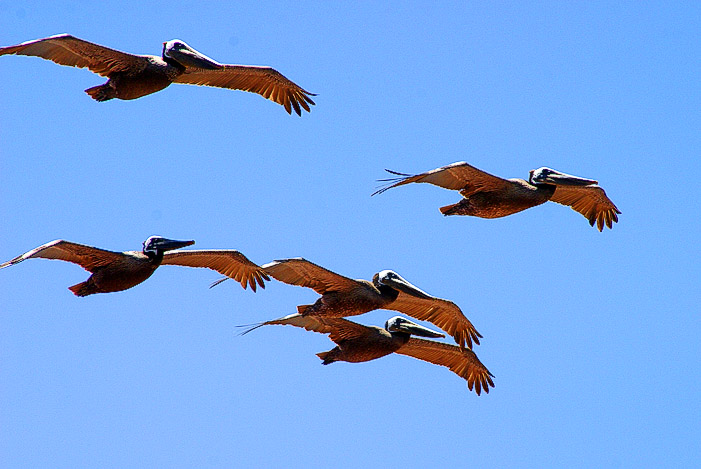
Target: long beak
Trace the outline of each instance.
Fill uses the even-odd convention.
[[[222,65],[210,58],[187,46],[178,50],[168,50],[167,55],[179,63],[187,67],[197,68],[211,70],[222,68]]]
[[[435,338],[441,338],[446,336],[441,333],[436,332],[432,330],[415,323],[405,318],[401,318],[400,317],[401,321],[393,323],[389,328],[390,331],[402,332],[417,336]]]
[[[164,239],[158,242],[157,246],[158,250],[163,252],[182,248],[188,246],[192,245],[196,242],[193,240],[182,241],[176,240]]]
[[[426,299],[430,299],[434,298],[412,284],[395,272],[388,270],[386,270],[379,273],[379,282],[390,287],[415,297]]]
[[[592,185],[598,184],[598,181],[579,177],[563,173],[557,172],[552,172],[552,173],[538,181],[539,182],[550,183],[556,185],[583,186]]]

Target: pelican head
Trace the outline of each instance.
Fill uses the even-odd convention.
[[[181,241],[168,239],[160,236],[152,236],[143,242],[143,253],[149,255],[156,255],[163,254],[164,252],[177,249],[194,244],[195,240]]]
[[[183,66],[188,67],[212,70],[217,69],[223,66],[205,55],[200,53],[192,48],[183,41],[178,39],[174,39],[163,43],[163,59],[169,58],[177,62]]]
[[[547,167],[542,167],[535,170],[531,170],[530,173],[529,182],[534,185],[539,184],[567,185],[572,186],[585,186],[598,184],[598,181],[566,174]]]
[[[376,286],[384,285],[412,296],[426,299],[433,298],[409,282],[392,270],[384,270],[374,275],[373,282]]]
[[[418,336],[436,338],[445,337],[444,334],[433,331],[403,317],[399,316],[396,316],[386,321],[385,328],[388,332],[399,332]]]

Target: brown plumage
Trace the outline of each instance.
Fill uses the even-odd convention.
[[[0,269],[31,258],[55,259],[71,262],[79,265],[93,274],[85,281],[68,288],[77,296],[85,296],[97,293],[106,293],[126,290],[141,283],[150,277],[161,264],[177,265],[210,268],[238,281],[244,289],[249,285],[254,292],[257,284],[264,288],[264,280],[270,280],[263,270],[238,251],[232,250],[195,250],[166,252],[193,244],[195,241],[175,241],[153,235],[144,242],[142,251],[115,252],[62,240],[54,240],[0,265]]]
[[[314,103],[310,97],[315,95],[300,87],[274,69],[269,67],[220,64],[190,47],[182,41],[176,39],[163,43],[163,52],[161,57],[146,55],[135,55],[118,51],[65,34],[61,34],[12,46],[0,48],[0,55],[12,54],[41,57],[62,65],[84,68],[109,79],[107,83],[85,90],[94,100],[103,101],[115,98],[126,100],[135,99],[161,90],[173,83],[191,84],[226,88],[256,93],[283,106],[289,114],[293,109],[300,116],[302,108],[308,112]]]
[[[472,341],[478,344],[481,336],[456,304],[450,301],[430,296],[405,280],[393,271],[385,270],[375,274],[372,282],[347,278],[301,258],[275,260],[274,262],[261,266],[270,276],[285,283],[311,288],[322,296],[313,304],[298,306],[298,312],[303,315],[316,315],[326,317],[343,317],[363,314],[376,309],[388,309],[398,311],[420,320],[429,321],[450,334],[461,347],[472,348]]]
[[[182,250],[165,253],[161,265],[176,265],[192,267],[207,268],[214,270],[240,283],[245,290],[248,286],[255,292],[258,286],[265,289],[265,281],[271,280],[269,276],[257,265],[251,261],[243,254],[236,250],[225,250]]]
[[[365,326],[345,319],[312,315],[302,315],[297,313],[278,319],[262,323],[248,330],[244,334],[264,325],[291,325],[311,331],[328,334],[330,339],[338,345],[334,349],[316,354],[326,365],[340,360],[353,363],[370,361],[394,353],[398,353],[446,367],[467,381],[468,388],[480,396],[482,389],[488,394],[490,386],[494,387],[493,376],[481,362],[473,351],[437,341],[414,338],[410,335],[421,335],[425,337],[441,337],[443,336],[401,317],[390,318],[383,329],[375,326]]]
[[[549,200],[569,206],[586,217],[592,227],[596,223],[599,231],[603,230],[604,225],[611,229],[613,223],[618,221],[619,210],[607,196],[597,181],[569,175],[544,167],[530,171],[529,182],[522,179],[503,179],[492,175],[463,162],[458,162],[416,175],[410,175],[386,170],[401,177],[382,180],[389,183],[374,193],[378,194],[395,187],[415,182],[433,184],[447,189],[458,190],[464,198],[457,203],[443,207],[439,210],[445,215],[467,215],[485,218],[497,218],[507,216],[544,203]]]

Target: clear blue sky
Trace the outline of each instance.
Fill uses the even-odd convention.
[[[79,266],[36,259],[0,271],[0,458],[2,467],[397,467],[510,467],[693,466],[700,458],[699,278],[700,64],[701,7],[692,2],[512,2],[456,2],[448,6],[409,2],[256,2],[201,7],[192,2],[17,2],[0,2],[0,45],[8,45],[64,32],[123,51],[159,55],[164,41],[178,37],[219,62],[272,66],[319,97],[310,115],[288,116],[281,107],[250,93],[177,85],[137,101],[94,102],[82,90],[105,82],[95,74],[30,57],[0,56],[0,262],[58,237],[114,250],[138,249],[150,234],[197,241],[195,248],[235,248],[259,263],[299,255],[347,276],[370,279],[378,270],[393,269],[428,293],[455,301],[485,337],[476,351],[495,376],[496,389],[478,398],[450,371],[399,355],[367,363],[323,366],[314,354],[334,346],[326,337],[289,327],[267,327],[240,338],[236,326],[283,316],[317,297],[311,290],[275,283],[255,294],[229,282],[209,291],[213,271],[164,266],[142,285],[122,293],[76,298],[66,288],[88,277]],[[623,213],[614,229],[599,233],[573,210],[551,203],[499,220],[441,216],[437,208],[457,201],[460,194],[427,185],[407,186],[370,198],[385,168],[418,173],[462,159],[502,177],[527,177],[529,170],[543,166],[598,180]],[[354,319],[379,326],[394,313],[379,311]]]

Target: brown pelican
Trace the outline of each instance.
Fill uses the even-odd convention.
[[[460,346],[472,348],[472,341],[478,344],[481,336],[456,304],[450,301],[431,296],[416,287],[391,270],[384,270],[374,275],[372,282],[364,280],[354,280],[337,274],[302,258],[295,258],[275,261],[260,267],[270,276],[285,283],[311,288],[322,296],[312,305],[301,305],[296,308],[301,315],[316,315],[324,317],[343,317],[363,314],[376,309],[386,309],[398,311],[418,319],[431,322],[451,335]]]
[[[338,361],[343,361],[355,363],[373,360],[394,353],[406,355],[438,365],[445,366],[467,381],[468,388],[480,395],[482,390],[489,393],[489,386],[494,387],[493,376],[481,362],[473,351],[440,342],[409,337],[413,335],[428,337],[443,337],[443,335],[426,328],[400,316],[393,317],[386,322],[384,329],[373,326],[365,326],[345,319],[310,315],[302,315],[297,313],[278,319],[262,323],[244,332],[244,334],[264,325],[290,325],[325,334],[338,345],[334,349],[316,354],[325,365]]]
[[[163,42],[162,57],[124,53],[65,34],[61,34],[46,38],[25,42],[17,45],[0,48],[0,55],[12,54],[41,57],[62,65],[84,68],[110,79],[105,84],[87,89],[86,93],[99,102],[115,98],[126,100],[135,99],[161,90],[173,83],[178,83],[211,86],[253,92],[284,106],[289,114],[292,108],[301,116],[301,108],[310,113],[309,104],[315,105],[310,96],[316,96],[306,91],[270,67],[221,64],[195,50],[179,39]]]
[[[412,175],[386,170],[402,177],[380,180],[388,184],[371,195],[382,193],[391,188],[414,182],[433,184],[447,189],[458,190],[464,198],[460,202],[439,208],[444,215],[469,215],[484,218],[497,218],[507,216],[541,204],[549,200],[568,206],[585,216],[593,227],[595,222],[599,231],[603,230],[604,224],[611,229],[613,222],[617,222],[620,212],[596,181],[566,174],[544,167],[530,171],[529,182],[522,179],[503,179],[480,170],[464,162],[458,162],[420,174]]]
[[[150,277],[160,265],[165,264],[209,268],[240,282],[244,289],[249,285],[254,292],[257,284],[264,288],[264,280],[269,280],[267,274],[258,266],[249,260],[240,252],[233,250],[191,250],[167,252],[194,244],[194,241],[176,241],[157,236],[151,236],[144,242],[142,251],[115,252],[62,240],[54,240],[0,265],[1,269],[30,258],[56,259],[76,263],[93,274],[85,281],[68,288],[77,296],[120,291],[136,286]]]

